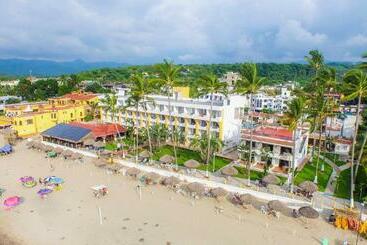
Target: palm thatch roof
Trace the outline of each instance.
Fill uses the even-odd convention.
[[[112,171],[114,172],[118,172],[124,167],[120,164],[114,163],[116,164],[111,164],[107,165],[107,169]]]
[[[83,156],[79,153],[73,153],[70,157],[71,160],[77,160],[82,159]]]
[[[74,153],[70,150],[64,150],[61,154],[62,156],[67,157],[71,157]]]
[[[318,211],[313,208],[309,206],[304,206],[306,207],[302,207],[299,209],[299,213],[303,216],[310,219],[315,219],[319,217],[319,215]]]
[[[288,207],[282,202],[278,200],[272,200],[268,202],[268,206],[269,208],[274,210],[277,211],[281,212],[282,211],[288,209]]]
[[[162,176],[158,174],[153,172],[150,172],[144,175],[147,182],[154,183],[158,183],[161,177]]]
[[[26,144],[27,148],[32,148],[33,147],[35,142],[33,141],[28,141]]]
[[[185,167],[190,168],[196,168],[200,166],[200,163],[197,161],[193,159],[189,159],[191,160],[187,160],[184,164]]]
[[[95,148],[101,148],[105,146],[105,145],[106,144],[101,141],[96,141],[98,142],[94,142],[93,145]]]
[[[93,164],[97,167],[103,167],[107,165],[107,163],[103,160],[99,159],[95,159],[93,162]]]
[[[43,150],[46,152],[49,152],[54,150],[54,148],[52,146],[46,145]]]
[[[139,175],[140,171],[140,170],[134,167],[130,168],[126,171],[126,173],[127,175],[135,177],[138,175]]]
[[[235,168],[231,166],[227,167],[224,167],[221,171],[222,174],[229,176],[233,176],[238,174],[238,170]]]
[[[172,176],[165,178],[162,180],[162,184],[166,186],[176,186],[180,184],[181,180],[179,178]]]
[[[91,138],[87,138],[89,139],[85,139],[83,143],[85,146],[93,146],[95,142],[95,140]]]
[[[316,192],[318,190],[318,186],[312,182],[310,181],[305,181],[303,182],[298,186],[302,189],[302,190],[307,192],[312,193]]]
[[[139,153],[139,157],[146,158],[148,158],[152,156],[152,153],[148,152],[150,151],[144,150],[143,152]]]
[[[201,196],[204,195],[206,190],[204,185],[201,184],[196,182],[192,182],[194,183],[191,183],[187,185],[187,189],[190,193],[194,193]]]
[[[252,204],[256,199],[255,197],[250,194],[242,194],[241,196],[240,194],[240,199],[243,204]]]
[[[59,147],[55,147],[57,148],[54,148],[54,152],[57,154],[61,154],[63,151],[63,149]]]
[[[271,174],[264,176],[262,179],[263,182],[267,184],[272,184],[276,185],[280,183],[280,179],[276,176],[272,174]]]
[[[173,156],[169,155],[166,155],[162,156],[159,160],[163,163],[168,164],[172,164],[175,160],[175,158]]]
[[[211,195],[216,198],[222,197],[226,197],[228,195],[228,191],[225,190],[225,189],[218,187],[217,188],[211,189],[210,192]]]

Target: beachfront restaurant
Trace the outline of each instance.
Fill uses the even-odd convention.
[[[83,147],[83,144],[84,140],[91,137],[92,131],[91,129],[75,126],[67,124],[59,124],[55,126],[41,133],[41,134],[43,141],[49,142],[70,147],[77,148]]]

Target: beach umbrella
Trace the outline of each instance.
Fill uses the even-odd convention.
[[[233,176],[238,174],[238,170],[235,168],[231,166],[230,167],[226,167],[221,170],[221,173],[228,176]]]
[[[165,155],[163,156],[159,159],[160,161],[161,162],[165,164],[172,164],[175,160],[175,158],[173,156],[169,155]]]
[[[190,168],[196,168],[200,166],[200,163],[197,161],[193,159],[189,159],[191,160],[186,161],[184,164],[185,167]]]
[[[269,209],[270,209],[281,212],[287,210],[288,208],[284,203],[278,200],[272,200],[268,202],[268,205]]]
[[[54,150],[55,153],[57,154],[61,154],[63,151],[64,150],[60,147],[56,147]]]
[[[172,176],[168,177],[167,177],[162,180],[162,184],[165,186],[178,186],[176,185],[180,184],[181,180],[179,178]]]
[[[44,189],[40,189],[37,193],[38,194],[41,196],[47,195],[48,194],[52,192],[54,190],[47,188],[42,188]]]
[[[280,179],[276,176],[272,174],[268,174],[270,175],[267,175],[262,178],[262,182],[264,182],[266,184],[272,184],[276,185],[280,183]]]
[[[27,148],[32,148],[34,144],[34,142],[32,141],[28,141],[26,144]]]
[[[115,172],[118,172],[124,167],[120,164],[116,163],[117,164],[107,165],[107,169]]]
[[[228,191],[227,191],[224,189],[220,187],[216,187],[218,188],[211,189],[210,192],[211,195],[216,198],[225,197],[228,195]]]
[[[298,186],[302,189],[302,190],[309,193],[313,193],[317,191],[318,190],[318,186],[312,182],[310,181],[305,181],[303,182]]]
[[[20,178],[19,181],[23,183],[27,182],[34,181],[34,178],[31,176],[24,176]]]
[[[53,158],[57,156],[56,152],[52,151],[49,151],[47,154],[47,155],[49,158]]]
[[[66,158],[71,157],[74,153],[70,150],[65,150],[60,154]]]
[[[60,184],[64,183],[64,180],[62,178],[58,177],[52,176],[50,180],[49,179],[49,183],[54,184]]]
[[[319,217],[319,215],[318,211],[313,208],[309,206],[304,206],[306,207],[302,207],[299,209],[299,213],[303,216],[310,219],[315,219]]]
[[[135,177],[140,173],[140,170],[136,168],[132,167],[133,168],[129,168],[126,172],[127,175]]]
[[[148,158],[152,156],[152,155],[149,151],[145,150],[143,152],[139,153],[139,156],[143,158]]]
[[[240,198],[240,201],[244,204],[250,204],[254,203],[255,199],[255,197],[250,194],[246,194],[248,193],[240,195],[239,200]]]
[[[3,206],[9,207],[13,207],[17,206],[22,202],[22,198],[18,196],[14,196],[10,197],[4,200],[3,204],[5,205]]]
[[[32,148],[35,149],[39,149],[41,145],[41,143],[39,142],[34,142]]]
[[[205,186],[199,183],[195,182],[191,183],[187,185],[187,190],[192,193],[194,193],[201,196],[205,194]]]
[[[98,142],[94,142],[93,145],[95,148],[103,148],[105,145],[106,144],[101,141],[96,141]]]
[[[153,172],[150,172],[148,173],[145,175],[144,175],[147,182],[158,183],[160,178],[162,177],[158,174]]]
[[[73,153],[70,157],[71,160],[78,160],[82,158],[82,155],[79,153]]]
[[[104,161],[106,160],[99,159],[95,159],[94,162],[93,162],[96,167],[103,167],[107,165],[108,164]]]
[[[43,149],[46,153],[47,152],[53,151],[54,148],[51,146],[47,145],[43,147],[45,148]]]
[[[86,146],[93,146],[95,142],[94,139],[90,138],[89,138],[85,140],[84,140],[83,144]]]

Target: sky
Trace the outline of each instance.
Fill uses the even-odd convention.
[[[229,63],[249,61],[256,62],[301,62],[310,49],[320,49],[328,61],[359,61],[362,53],[367,52],[367,0],[152,0],[63,0],[59,1],[41,0],[0,0],[0,58],[13,58],[67,60],[82,59],[88,61],[113,61],[134,64],[147,64],[159,62],[166,58],[179,63]]]

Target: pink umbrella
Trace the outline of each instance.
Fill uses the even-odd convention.
[[[6,199],[5,198],[4,204],[5,206],[10,208],[13,207],[14,207],[20,204],[22,201],[21,197],[17,196],[13,196],[11,197],[10,197]]]
[[[23,183],[30,182],[34,181],[34,178],[31,176],[23,176],[25,177],[21,177],[19,180]]]

